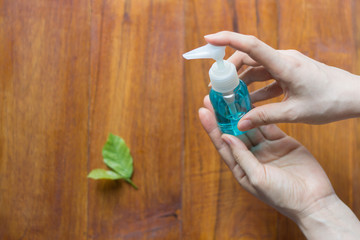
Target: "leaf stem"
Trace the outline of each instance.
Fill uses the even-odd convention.
[[[125,178],[125,182],[126,181],[137,190],[138,190],[138,187],[132,182],[130,178]]]

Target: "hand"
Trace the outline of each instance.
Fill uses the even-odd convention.
[[[275,81],[263,88],[251,93],[251,97],[252,103],[276,97],[284,93],[284,98],[282,102],[263,105],[255,108],[248,112],[239,122],[238,128],[242,131],[245,131],[261,125],[280,122],[301,122],[315,124],[321,124],[348,118],[360,116],[360,77],[340,69],[328,66],[312,59],[294,50],[276,50],[267,45],[254,37],[231,32],[221,32],[211,35],[205,36],[206,41],[215,45],[228,45],[240,51],[235,52],[229,59],[236,66],[238,70],[244,65],[251,66],[239,76],[248,85],[254,82],[275,79]]]
[[[240,139],[230,135],[223,135],[217,126],[214,113],[208,97],[206,97],[204,101],[205,108],[201,108],[199,111],[200,120],[204,128],[209,135],[213,143],[241,186],[255,196],[278,210],[285,215],[295,220],[299,218],[299,216],[308,214],[307,211],[319,200],[335,194],[330,182],[324,171],[319,164],[303,145],[292,138],[288,136],[275,125],[262,126],[259,128],[251,130],[244,134],[239,136]]]
[[[199,116],[202,124],[223,159],[226,163],[241,186],[255,196],[295,221],[300,227],[308,238],[318,239],[327,236],[334,236],[332,231],[336,231],[333,225],[340,226],[344,225],[343,230],[350,226],[355,228],[353,230],[349,229],[350,235],[360,229],[359,222],[352,212],[338,199],[327,176],[315,158],[309,153],[307,149],[298,142],[284,133],[275,125],[262,126],[256,129],[252,129],[238,138],[230,135],[223,135],[217,126],[212,106],[207,95],[204,100],[205,108],[199,109]],[[329,225],[319,226],[318,222]],[[338,218],[345,222],[339,223]],[[323,239],[333,239],[329,237]]]

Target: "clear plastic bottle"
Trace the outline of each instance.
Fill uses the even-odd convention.
[[[225,55],[225,46],[216,46],[209,44],[206,45],[184,54],[183,57],[187,59],[195,59],[212,58],[216,61],[209,70],[209,75],[212,86],[210,93],[210,99],[214,109],[218,125],[221,131],[225,133],[237,136],[243,134],[243,132],[239,131],[237,127],[238,122],[251,108],[251,104],[249,95],[246,84],[238,78],[238,75],[235,66],[230,62],[223,59]]]
[[[211,89],[209,96],[214,109],[218,125],[221,131],[225,133],[237,136],[243,134],[243,132],[239,131],[237,127],[238,122],[251,108],[251,104],[247,86],[241,79],[238,86],[232,91],[228,93],[224,94]]]

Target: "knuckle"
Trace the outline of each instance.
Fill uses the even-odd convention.
[[[299,59],[292,56],[286,56],[286,63],[283,68],[281,76],[284,77],[288,77],[293,75],[294,71],[298,70],[298,69],[303,67],[304,63]]]
[[[254,186],[256,188],[262,188],[265,184],[264,177],[263,179],[262,174],[258,174],[257,170],[256,172],[253,172],[255,173],[250,176],[252,177],[249,177],[249,180],[252,186]]]
[[[290,62],[293,68],[299,68],[303,66],[303,62],[298,59],[294,58],[293,58],[291,62]]]
[[[287,77],[292,75],[294,70],[296,70],[303,67],[305,63],[303,58],[303,54],[297,50],[291,49],[287,50],[278,50],[281,54],[283,57],[286,63],[282,71],[282,77]]]
[[[220,31],[219,34],[223,35],[225,37],[230,39],[231,37],[232,39],[232,32],[228,31]]]
[[[217,151],[221,154],[221,152],[222,152],[226,149],[228,145],[223,141],[218,141],[220,142],[215,142],[215,147]]]
[[[252,35],[249,35],[248,38],[249,42],[249,46],[250,48],[254,48],[258,47],[259,43],[259,42],[258,38]]]
[[[258,112],[258,118],[261,123],[266,124],[270,123],[270,120],[268,115],[266,111],[262,109],[259,109]]]
[[[233,151],[233,156],[236,162],[240,164],[239,165],[241,165],[240,162],[241,164],[241,153],[238,151]]]
[[[291,49],[287,50],[287,51],[289,55],[298,56],[303,55],[297,50],[294,49]]]
[[[298,107],[292,106],[288,107],[287,108],[285,111],[285,115],[287,116],[289,122],[296,122],[298,120],[299,116],[299,112]]]
[[[220,31],[220,33],[225,34],[230,34],[232,32],[228,31],[224,30],[225,31]]]

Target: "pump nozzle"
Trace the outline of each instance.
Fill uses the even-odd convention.
[[[183,55],[184,58],[188,60],[193,59],[204,59],[211,58],[217,61],[222,61],[225,55],[225,46],[216,46],[209,44],[206,45],[198,48],[184,54]]]

